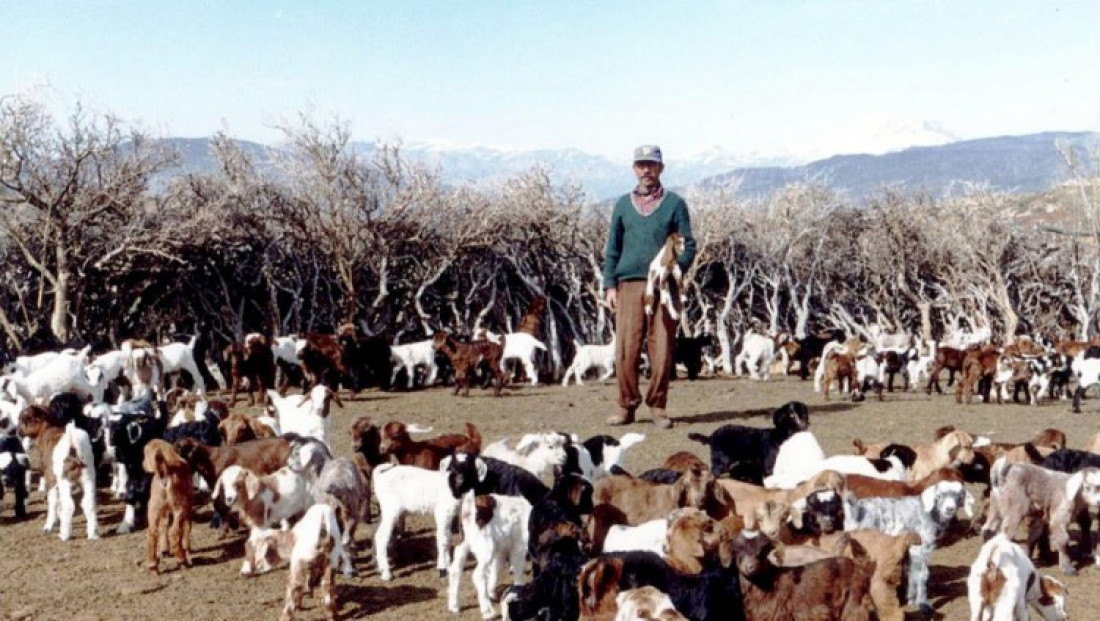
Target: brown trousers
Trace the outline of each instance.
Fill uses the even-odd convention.
[[[652,317],[645,314],[645,295],[646,281],[642,280],[621,281],[617,286],[618,306],[616,313],[616,372],[619,391],[619,406],[634,412],[642,402],[639,386],[638,369],[643,343],[647,344],[651,373],[644,404],[652,408],[665,409],[667,401],[669,383],[673,367],[675,338],[677,326],[669,317],[664,306],[660,304]]]

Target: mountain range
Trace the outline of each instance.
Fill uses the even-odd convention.
[[[918,146],[875,154],[840,155],[807,161],[794,155],[732,155],[718,148],[669,160],[663,181],[670,187],[709,189],[735,187],[738,196],[749,198],[765,196],[789,183],[808,181],[822,182],[858,201],[887,185],[944,196],[974,183],[1007,192],[1038,192],[1062,183],[1072,174],[1059,148],[1070,148],[1087,164],[1090,154],[1100,153],[1100,134],[1092,132],[1048,132],[1018,136],[1005,136]],[[578,183],[596,200],[612,198],[633,186],[633,178],[628,161],[619,161],[576,149],[506,150],[483,147],[458,147],[429,143],[407,143],[400,147],[404,156],[436,167],[445,183],[493,184],[542,165],[555,183]],[[175,138],[167,140],[181,153],[181,166],[167,173],[211,172],[217,169],[206,138]],[[261,168],[270,168],[269,148],[258,143],[242,141],[241,146]],[[949,134],[904,135],[912,141],[938,142],[951,139]],[[373,142],[355,142],[352,147],[367,157],[379,146]]]

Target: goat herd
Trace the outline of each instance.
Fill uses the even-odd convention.
[[[532,420],[517,444],[484,441],[479,427],[466,421],[464,433],[414,439],[432,429],[394,420],[382,425],[363,415],[350,422],[350,453],[337,457],[329,407],[344,407],[341,386],[358,393],[367,374],[388,386],[404,371],[409,389],[422,377],[429,387],[440,373],[436,353],[447,355],[456,391],[465,390],[486,361],[498,396],[507,381],[501,361],[516,357],[537,385],[536,353],[545,348],[530,330],[463,343],[443,333],[419,344],[385,346],[385,356],[345,333],[273,340],[255,334],[224,349],[225,400],[210,398],[211,370],[196,341],[156,346],[136,340],[93,358],[87,348],[14,358],[0,376],[0,463],[16,520],[26,518],[33,473],[39,473],[46,501],[45,529],[71,539],[78,490],[88,539],[99,538],[97,486],[102,481],[126,507],[116,530],[123,535],[147,523],[142,566],[151,573],[192,567],[191,524],[204,503],[211,502],[210,521],[224,539],[247,527],[240,574],[261,575],[286,562],[289,567],[282,618],[290,619],[312,593],[329,619],[346,610],[334,573],[349,579],[365,568],[357,526],[377,521],[370,543],[379,581],[394,581],[394,553],[411,538],[407,516],[424,515],[434,523],[435,567],[446,582],[446,610],[459,614],[461,577],[473,555],[472,581],[480,616],[518,619],[903,619],[906,605],[926,618],[935,614],[929,591],[932,555],[945,541],[972,534],[960,514],[981,525],[982,545],[965,585],[973,619],[1027,619],[1030,608],[1046,619],[1065,619],[1068,590],[1060,579],[1038,573],[1032,559],[1054,557],[1065,576],[1078,571],[1070,549],[1100,563],[1090,544],[1090,507],[1100,504],[1100,438],[1081,450],[1067,449],[1065,432],[1047,428],[1025,443],[998,443],[953,426],[940,428],[928,444],[866,444],[855,438],[853,454],[828,456],[810,429],[810,408],[796,400],[774,409],[770,428],[726,424],[707,432],[666,432],[709,447],[709,461],[687,451],[670,451],[660,467],[629,474],[627,454],[647,437],[637,432],[581,438]],[[883,399],[897,372],[909,384],[937,388],[941,370],[959,374],[956,398],[967,402],[976,391],[988,402],[1023,392],[1030,403],[1068,394],[1075,378],[1074,409],[1088,386],[1100,379],[1100,342],[1044,344],[1025,338],[1000,349],[983,342],[922,347],[873,330],[868,344],[832,332],[797,340],[748,333],[734,365],[763,381],[785,356],[827,398],[835,381],[857,401],[870,390]],[[614,372],[614,343],[579,347],[563,384],[601,366],[603,381]],[[256,414],[234,410],[240,390],[266,408]],[[699,339],[688,374],[715,360]],[[185,371],[193,388],[169,388],[167,379]],[[301,391],[286,395],[295,379],[295,364],[305,372]],[[1026,547],[1011,541],[1026,523]],[[505,569],[511,573],[508,587],[498,586]],[[1071,548],[1070,524],[1081,532]],[[984,503],[971,493],[984,485]]]

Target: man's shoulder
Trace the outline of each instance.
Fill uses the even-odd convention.
[[[685,199],[679,194],[670,190],[666,190],[666,194],[665,199],[675,206],[680,205],[686,207],[687,204]]]

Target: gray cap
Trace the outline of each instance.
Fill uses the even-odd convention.
[[[644,145],[637,147],[634,151],[634,156],[633,160],[635,163],[642,162],[648,162],[663,163],[660,147],[655,145]]]

